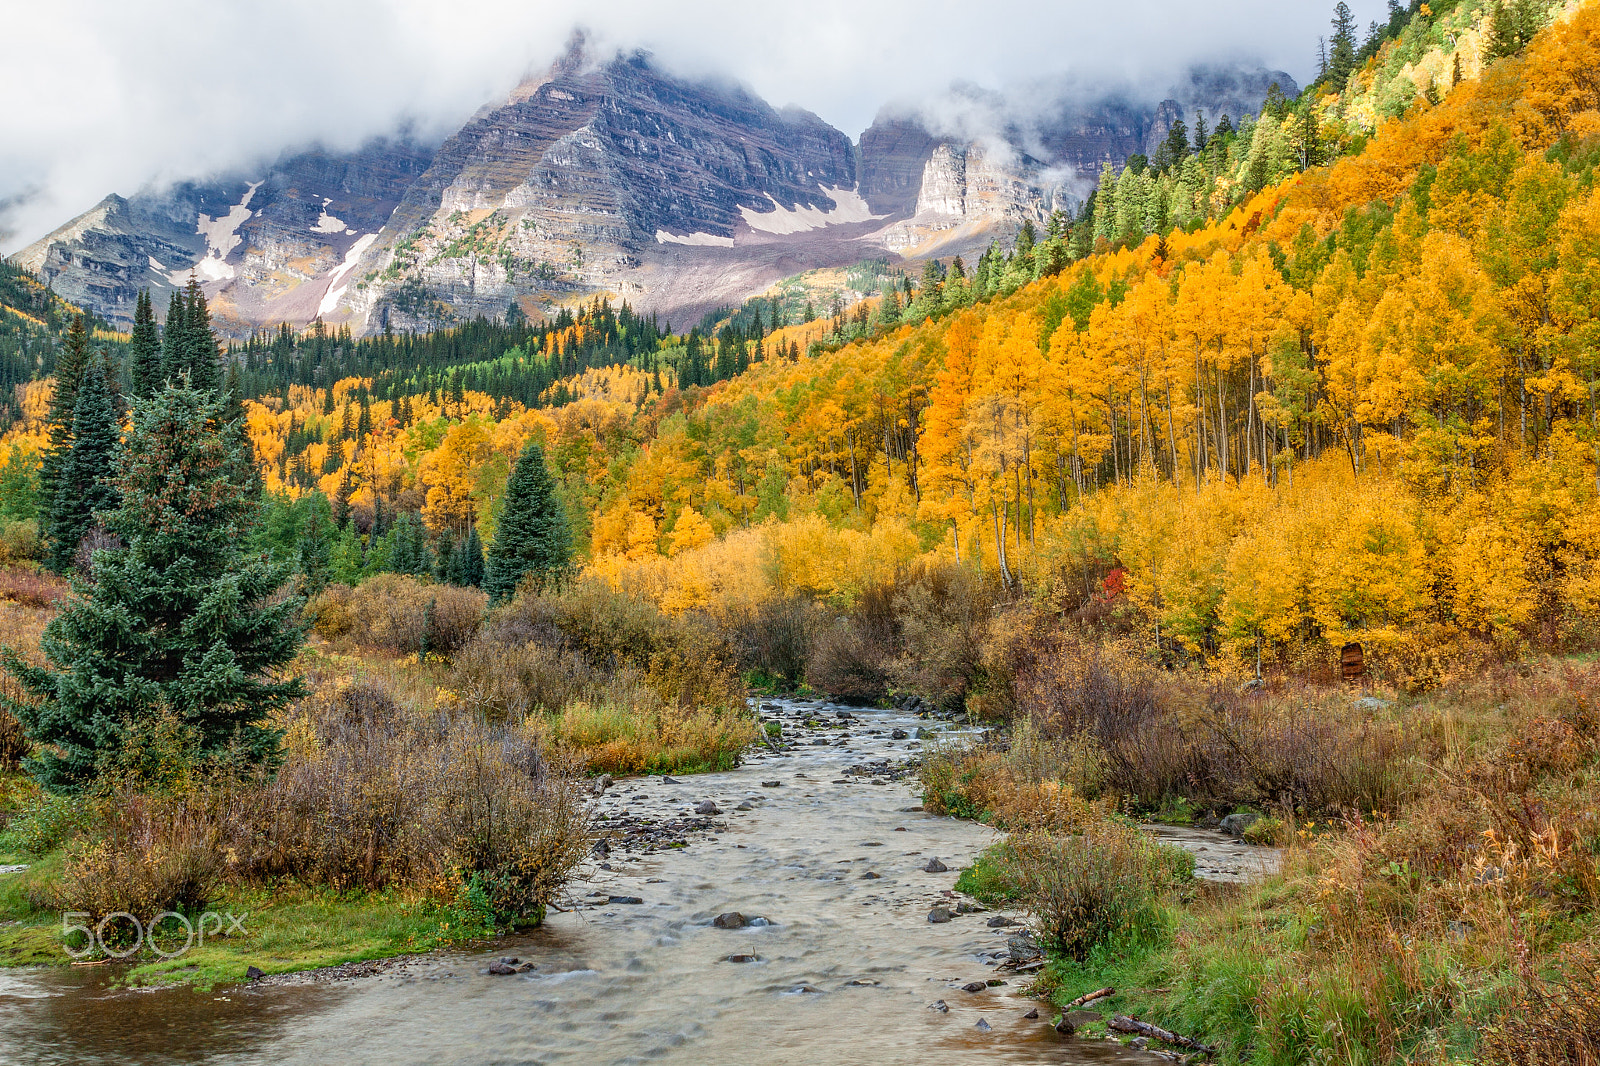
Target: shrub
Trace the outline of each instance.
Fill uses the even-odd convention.
[[[715,771],[735,768],[740,752],[754,740],[756,726],[751,716],[722,713],[709,709],[688,709],[666,705],[647,715],[627,706],[577,702],[551,717],[541,726],[552,744],[572,750],[592,771],[618,773]]]
[[[52,607],[70,591],[70,586],[66,581],[33,569],[11,567],[0,570],[0,600],[9,600],[28,607]]]
[[[1552,979],[1524,971],[1511,1001],[1481,1033],[1477,1061],[1487,1066],[1565,1066],[1569,1064],[1588,1064],[1600,1061],[1600,969],[1592,948],[1575,949]]]
[[[20,721],[8,711],[0,707],[0,773],[15,773],[19,767],[22,759],[26,757],[31,747]]]
[[[1164,928],[1159,904],[1165,895],[1192,878],[1193,856],[1181,850],[1156,844],[1138,831],[1105,821],[1071,836],[1031,833],[1016,836],[1006,845],[1010,853],[1006,869],[1013,897],[1024,900],[1035,918],[1036,933],[1044,946],[1071,959],[1082,961],[1098,949],[1120,942],[1151,940]]]
[[[840,619],[818,634],[807,670],[807,681],[814,688],[836,699],[863,704],[874,703],[888,695],[888,655],[885,649],[867,636],[862,626],[852,619]]]
[[[36,519],[24,519],[0,523],[0,565],[41,561],[44,555],[44,547]]]
[[[465,644],[480,627],[489,597],[480,590],[447,585],[433,585],[405,575],[379,574],[360,583],[344,601],[344,594],[335,592],[325,603],[319,599],[318,627],[324,611],[329,614],[328,628],[349,633],[357,642],[401,654],[431,651],[449,654]]]
[[[754,607],[730,612],[722,622],[741,668],[764,676],[781,690],[792,690],[804,681],[824,612],[811,598],[795,595],[779,595],[763,601]]]
[[[495,724],[467,712],[412,713],[399,705],[388,692],[366,681],[329,685],[305,702],[286,733],[286,763],[258,796],[250,835],[235,841],[239,870],[255,877],[288,876],[341,888],[377,888],[393,884],[434,885],[451,897],[462,882],[475,876],[503,924],[535,921],[551,894],[588,850],[586,812],[575,780],[562,762],[552,763],[541,750],[536,734],[519,723]]]
[[[26,854],[37,857],[54,851],[92,823],[93,814],[85,799],[41,792],[30,805],[25,806],[10,820],[9,831],[18,848]]]
[[[93,834],[70,843],[61,878],[55,888],[55,901],[63,910],[87,913],[91,926],[112,913],[131,913],[146,924],[162,911],[194,912],[201,909],[214,897],[223,867],[221,839],[226,826],[209,807],[214,797],[191,794],[185,797],[152,796],[120,791],[99,804],[101,814]],[[126,936],[131,927],[108,922],[106,936]]]

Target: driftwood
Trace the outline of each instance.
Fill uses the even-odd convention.
[[[1123,1015],[1114,1015],[1108,1023],[1108,1028],[1119,1032],[1134,1033],[1193,1050],[1210,1053],[1216,1051],[1215,1047],[1202,1044],[1192,1039],[1148,1023],[1136,1020]]]
[[[1111,987],[1106,987],[1079,997],[1062,1008],[1064,1012],[1079,1008],[1097,1000],[1114,995],[1117,991]]]

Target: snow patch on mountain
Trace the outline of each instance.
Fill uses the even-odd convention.
[[[331,198],[324,198],[322,204],[323,209],[315,225],[311,226],[311,232],[322,234],[337,234],[347,232],[347,224],[342,220],[328,213],[326,209],[331,202]]]
[[[873,221],[887,216],[873,214],[871,208],[856,189],[832,188],[819,184],[819,188],[837,205],[832,211],[814,207],[800,206],[786,209],[769,194],[767,198],[773,205],[773,211],[758,212],[746,207],[740,207],[740,214],[751,229],[775,235],[788,235],[835,225]]]
[[[234,268],[226,262],[227,257],[242,241],[236,230],[253,215],[247,206],[264,180],[248,184],[242,200],[231,208],[227,215],[214,217],[199,213],[197,220],[197,232],[206,238],[207,254],[195,264],[194,270],[202,278],[212,281],[231,280],[235,274]]]
[[[731,247],[735,244],[732,237],[722,237],[702,232],[696,232],[685,235],[675,235],[658,228],[654,236],[657,243],[710,247]]]
[[[327,289],[318,306],[318,316],[331,314],[337,307],[348,287],[348,283],[342,283],[360,258],[377,238],[378,233],[369,233],[359,238],[346,253],[343,263],[330,274]]]

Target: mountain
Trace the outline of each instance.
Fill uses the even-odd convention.
[[[886,229],[881,237],[889,249],[908,256],[969,252],[986,243],[995,229],[1015,228],[1028,218],[1040,223],[1056,207],[1068,207],[1093,189],[1102,162],[1119,167],[1133,153],[1153,154],[1176,118],[1191,125],[1198,110],[1213,129],[1225,114],[1235,126],[1244,115],[1257,113],[1274,82],[1291,98],[1299,89],[1286,72],[1235,66],[1199,66],[1189,69],[1158,103],[1123,92],[1088,92],[1075,85],[1059,85],[1046,93],[1049,103],[1024,111],[997,94],[962,88],[937,107],[938,118],[925,117],[919,106],[886,108],[861,138],[863,196],[876,212],[910,215]]]
[[[160,293],[181,287],[192,270],[206,288],[220,326],[226,329],[281,321],[309,321],[348,271],[354,249],[380,231],[412,182],[426,170],[433,148],[401,137],[375,139],[351,154],[338,154],[316,149],[284,155],[261,172],[180,184],[126,198],[115,194],[12,257],[13,262],[45,278],[59,294],[124,326],[130,324],[137,291],[148,286],[164,308]]]
[[[554,66],[483,109],[439,145],[401,136],[374,140],[354,152],[290,151],[265,168],[105,200],[13,257],[69,299],[126,326],[138,289],[169,290],[195,272],[211,298],[219,326],[235,335],[280,322],[346,324],[355,332],[428,329],[478,315],[502,316],[513,303],[531,316],[600,292],[687,322],[804,270],[848,265],[867,259],[974,253],[1084,192],[1095,163],[1144,149],[1164,135],[1171,116],[1202,106],[1212,118],[1254,110],[1272,78],[1293,89],[1286,74],[1220,68],[1200,70],[1158,106],[1065,91],[1037,117],[1017,121],[999,94],[971,94],[968,103],[999,123],[997,135],[942,135],[914,112],[885,112],[856,144],[809,111],[774,108],[738,85],[676,78],[640,52],[597,61],[578,41]]]

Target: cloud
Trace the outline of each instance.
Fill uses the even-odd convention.
[[[344,149],[409,120],[423,136],[444,136],[480,106],[504,95],[521,76],[558,56],[575,26],[584,25],[596,47],[649,48],[663,65],[685,75],[727,77],[743,82],[774,105],[802,105],[855,137],[887,101],[932,99],[958,81],[999,91],[1069,75],[1080,82],[1156,83],[1192,61],[1247,56],[1305,80],[1317,37],[1327,32],[1327,12],[1274,0],[1129,0],[1117,5],[1057,0],[901,0],[752,4],[745,0],[609,0],[603,7],[576,0],[285,0],[249,5],[202,0],[53,0],[9,6],[0,58],[0,249],[9,252],[91,206],[106,194],[255,164],[313,141]],[[1357,18],[1379,17],[1380,3],[1361,0]]]

